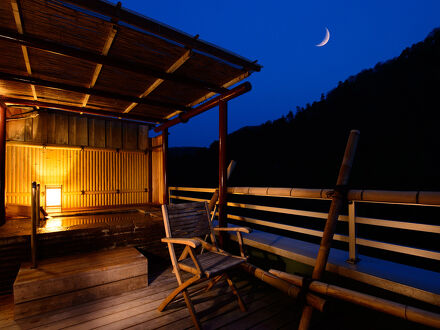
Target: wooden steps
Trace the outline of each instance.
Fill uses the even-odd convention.
[[[29,264],[22,264],[14,284],[14,318],[18,319],[66,307],[71,306],[141,288],[148,286],[148,270],[147,259],[134,248],[120,248],[107,251],[97,252],[44,260],[39,263],[37,269],[31,269]]]

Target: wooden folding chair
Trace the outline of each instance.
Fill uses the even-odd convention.
[[[181,204],[163,205],[162,208],[166,237],[161,240],[168,244],[170,256],[177,281],[179,285],[161,304],[157,310],[161,311],[181,293],[189,310],[192,319],[196,328],[200,329],[200,324],[193,305],[187,291],[190,286],[204,281],[211,280],[206,289],[208,290],[214,285],[223,278],[225,278],[234,295],[236,295],[240,309],[246,312],[246,308],[238,292],[228,274],[229,270],[246,261],[243,251],[243,242],[241,234],[250,232],[249,228],[240,227],[234,228],[213,228],[210,221],[208,207],[207,203],[198,202]],[[238,241],[240,246],[241,256],[234,256],[218,248],[216,241],[214,232],[215,230],[222,231],[235,231],[239,237]],[[173,244],[182,244],[186,246],[178,259],[177,259]],[[183,282],[181,271],[192,273],[194,276]],[[211,240],[211,244],[204,240],[207,234]],[[203,248],[204,252],[201,254],[197,253]]]

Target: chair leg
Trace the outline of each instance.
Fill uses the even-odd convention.
[[[193,277],[181,284],[181,285],[168,295],[168,296],[161,304],[158,308],[158,311],[162,312],[166,307],[169,303],[171,303],[178,294],[185,290],[191,285],[200,280],[200,275],[199,277],[198,275]]]
[[[205,291],[206,292],[208,291],[217,283],[223,278],[224,274],[217,276],[212,279],[211,280],[208,285]]]
[[[241,298],[241,297],[238,291],[230,278],[228,274],[224,274],[228,283],[228,284],[232,291],[234,295],[236,295],[240,309],[242,312],[246,312],[246,310],[247,310],[245,305]]]
[[[186,304],[188,308],[190,315],[196,329],[199,330],[201,329],[201,326],[196,314],[196,312],[188,293],[185,289],[182,293]]]

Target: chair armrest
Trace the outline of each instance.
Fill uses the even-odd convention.
[[[252,229],[247,227],[214,227],[213,229],[217,231],[223,231],[234,232],[238,232],[247,233],[248,234],[252,232]]]
[[[194,239],[184,238],[162,238],[161,241],[165,243],[182,244],[189,246],[192,248],[196,248],[202,244],[198,241]]]

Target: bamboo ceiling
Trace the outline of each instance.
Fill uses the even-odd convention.
[[[163,122],[179,112],[188,110],[215,95],[227,92],[227,88],[247,77],[251,72],[260,70],[260,66],[255,63],[220,48],[145,17],[104,1],[96,0],[2,0],[0,4],[0,95],[7,98],[45,102],[125,114],[126,119],[131,114],[151,122]]]

